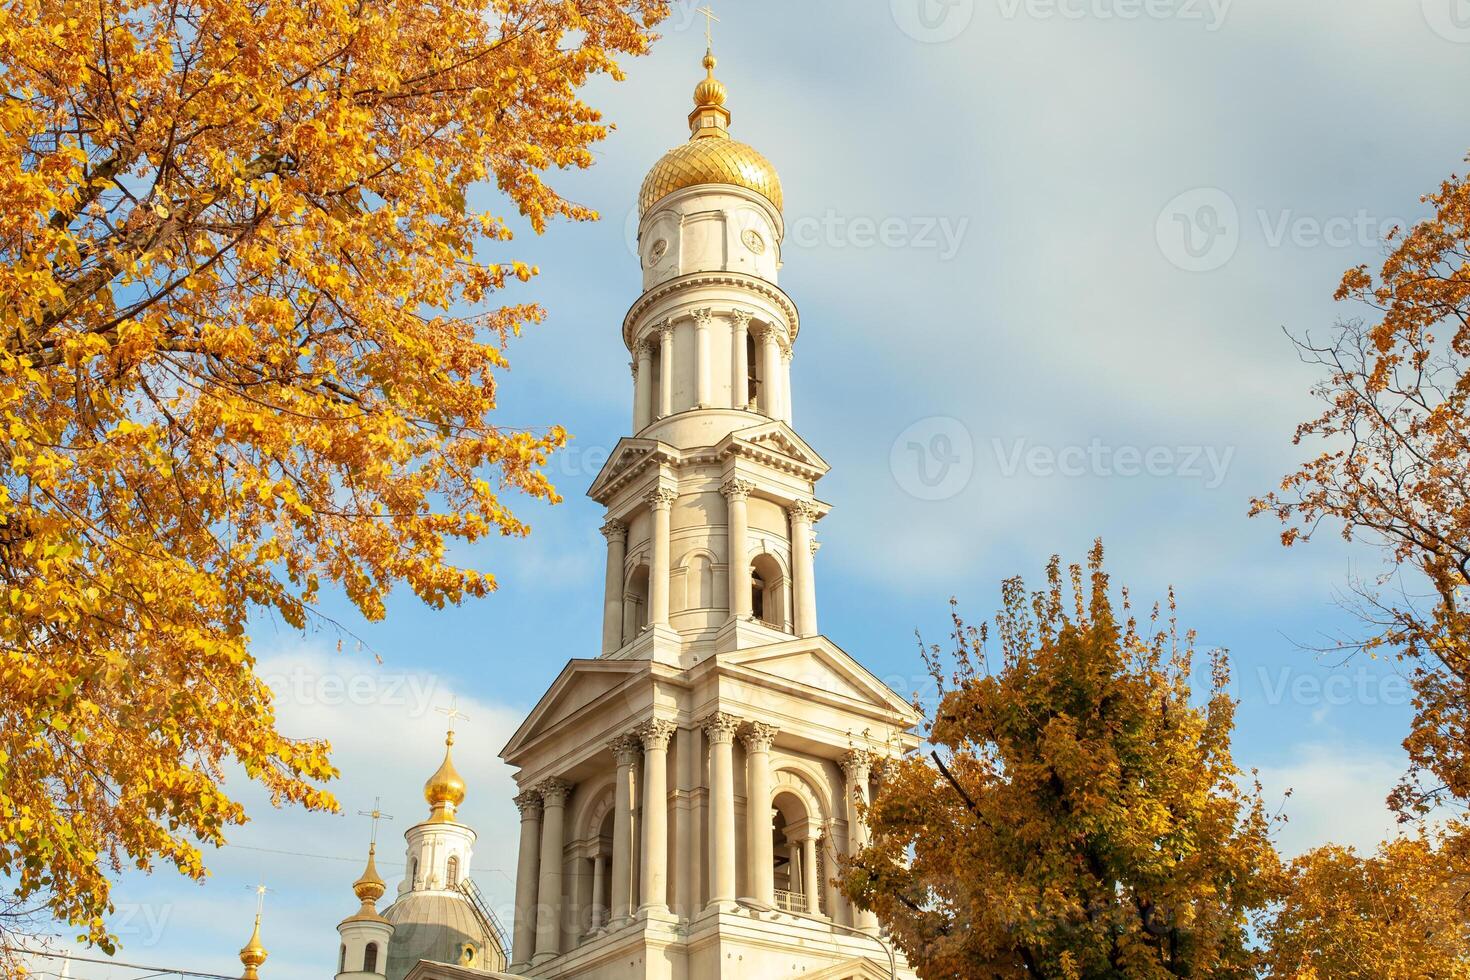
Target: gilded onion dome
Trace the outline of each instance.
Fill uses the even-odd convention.
[[[424,795],[431,808],[430,820],[434,822],[453,822],[455,809],[464,801],[466,793],[465,783],[454,767],[451,756],[451,748],[453,744],[453,732],[446,736],[446,750],[444,760],[439,768],[425,784]]]
[[[639,196],[640,216],[664,197],[683,188],[704,184],[728,184],[743,187],[763,196],[779,211],[783,206],[783,195],[779,176],[774,166],[757,149],[731,138],[728,131],[731,115],[725,104],[728,95],[725,85],[713,76],[717,61],[708,51],[703,62],[708,74],[694,89],[695,108],[689,116],[691,140],[667,152],[645,177]]]
[[[361,903],[361,909],[351,918],[356,919],[372,919],[377,920],[381,919],[376,910],[376,903],[386,893],[386,884],[380,876],[375,866],[375,844],[370,847],[366,868],[362,875],[353,885],[353,892]]]
[[[261,917],[258,913],[255,918],[254,928],[248,943],[239,951],[239,957],[244,969],[241,980],[258,980],[259,974],[259,969],[267,959],[268,954],[262,943],[260,935],[260,923]]]

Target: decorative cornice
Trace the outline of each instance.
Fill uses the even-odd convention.
[[[601,532],[610,542],[617,537],[623,537],[626,535],[628,528],[627,524],[620,520],[614,519],[610,519],[600,528]]]
[[[672,505],[678,498],[679,494],[677,490],[667,487],[658,487],[648,492],[644,499],[653,510],[657,511],[670,509]]]
[[[799,313],[797,307],[787,294],[774,284],[753,275],[734,272],[698,272],[681,276],[658,285],[644,292],[625,315],[623,333],[625,345],[632,349],[634,341],[632,331],[640,316],[660,300],[680,292],[713,286],[736,286],[768,299],[784,317],[792,340],[797,336],[799,329]]]
[[[723,712],[715,712],[701,721],[700,724],[708,740],[714,744],[731,743],[740,725],[740,720],[734,716]]]
[[[743,500],[748,499],[757,487],[752,481],[736,478],[727,481],[720,486],[720,493],[730,500],[739,499]]]
[[[640,740],[645,751],[662,750],[667,749],[670,740],[678,727],[671,721],[656,719],[647,722],[634,729],[634,733]]]
[[[779,731],[775,726],[757,722],[752,722],[747,724],[741,734],[742,739],[748,752],[769,752]]]
[[[554,777],[542,781],[536,788],[542,798],[543,806],[548,807],[560,807],[564,805],[573,788],[573,784],[565,780]]]

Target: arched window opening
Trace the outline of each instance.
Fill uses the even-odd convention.
[[[663,417],[662,393],[663,385],[662,345],[655,345],[652,352],[651,363],[652,370],[650,379],[652,395],[652,415],[655,420]]]
[[[759,399],[761,383],[761,369],[755,337],[748,333],[746,339],[747,389],[746,395],[747,399],[745,407],[751,410],[757,410],[759,403]]]
[[[378,950],[378,945],[375,943],[367,943],[364,954],[363,972],[372,974],[377,972]]]
[[[647,565],[638,565],[629,575],[625,586],[622,643],[627,644],[637,637],[647,624],[649,592],[649,571]]]
[[[685,574],[685,609],[693,610],[713,608],[715,604],[715,596],[713,563],[707,554],[700,553],[692,556],[688,561]]]
[[[416,856],[412,858],[410,868],[410,880],[412,888],[417,888],[419,884],[419,858]]]
[[[771,554],[762,554],[753,560],[750,571],[751,605],[753,617],[773,629],[786,630],[786,606],[785,599],[786,579],[784,571],[778,561]]]
[[[459,860],[457,856],[450,856],[448,859],[446,873],[447,887],[451,889],[457,888],[459,883]]]
[[[817,836],[821,823],[821,814],[813,812],[810,800],[788,789],[778,790],[773,803],[772,836],[773,882],[777,907],[787,911],[814,914],[821,914],[823,872]]]
[[[345,943],[340,946],[339,961],[339,973],[346,972],[345,968],[347,949]]]

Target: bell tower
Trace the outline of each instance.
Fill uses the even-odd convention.
[[[782,185],[775,167],[758,150],[732,137],[728,93],[707,50],[689,118],[690,137],[656,162],[640,189],[638,250],[643,288],[620,325],[632,368],[632,423],[588,491],[607,511],[601,649],[568,664],[501,754],[516,771],[521,822],[511,972],[530,977],[702,980],[717,977],[887,977],[891,953],[872,916],[848,904],[833,884],[840,858],[866,839],[858,806],[881,776],[883,760],[917,745],[913,707],[818,631],[814,527],[831,509],[815,492],[829,465],[796,433],[790,370],[802,324],[795,304],[779,286],[784,229]]]

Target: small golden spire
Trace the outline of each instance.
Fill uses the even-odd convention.
[[[725,106],[728,96],[728,91],[725,85],[715,77],[714,72],[717,62],[710,48],[706,53],[702,63],[708,73],[694,88],[694,109],[689,118],[692,139],[711,138],[729,138],[728,129],[731,119],[731,113]]]
[[[361,916],[377,917],[376,904],[386,891],[386,885],[376,869],[375,860],[375,845],[370,845],[367,864],[363,873],[353,885],[354,894],[363,905],[357,914]]]
[[[245,967],[244,973],[240,975],[240,980],[260,980],[260,964],[266,961],[266,948],[260,942],[260,914],[265,911],[266,899],[266,887],[264,882],[256,885],[256,926],[250,933],[250,941],[240,948],[240,961]]]
[[[424,790],[425,798],[431,808],[430,822],[453,822],[456,808],[464,801],[467,786],[453,765],[451,750],[454,743],[454,724],[456,719],[468,717],[457,709],[457,698],[455,698],[448,709],[435,709],[448,717],[448,730],[445,741],[446,749],[444,759],[439,768],[426,782]]]

